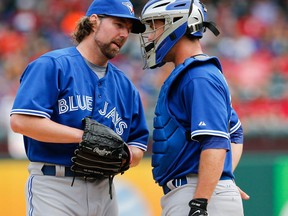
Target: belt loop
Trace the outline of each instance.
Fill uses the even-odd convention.
[[[169,189],[172,190],[176,188],[174,184],[173,183],[174,180],[173,179],[169,181],[168,180],[167,184],[166,184]]]
[[[43,165],[44,167],[44,163],[34,162],[30,162],[28,166],[28,170],[31,175],[43,175],[42,170],[41,172]]]
[[[181,178],[179,179],[175,179],[175,183],[174,183],[176,188],[182,185],[181,182],[182,184],[182,179]]]
[[[65,175],[65,166],[57,165],[55,165],[55,176],[62,177],[66,176]]]

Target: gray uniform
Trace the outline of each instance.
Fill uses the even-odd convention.
[[[217,185],[209,202],[208,208],[209,216],[244,216],[243,210],[242,201],[238,188],[232,180],[220,180]],[[198,179],[197,175],[188,175],[186,178],[187,184],[180,186],[181,184],[180,180],[176,181],[171,181],[166,184],[171,190],[165,195],[161,198],[162,216],[187,216],[187,212],[189,212],[190,208],[187,204],[187,202],[183,202],[183,200],[191,200],[196,188]],[[229,200],[229,205],[226,204]]]
[[[74,177],[64,177],[65,170],[63,166],[56,166],[56,176],[43,175],[42,168],[44,164],[40,163],[31,162],[28,168],[30,175],[26,184],[26,215],[57,216],[66,216],[71,215],[76,216],[93,216],[97,215],[106,216],[113,216],[118,215],[117,197],[115,195],[111,201],[109,193],[109,186],[108,179],[99,180],[95,179],[91,180],[80,177],[76,177],[72,188],[71,185]],[[66,193],[61,196],[61,190],[62,192],[64,186]],[[113,194],[115,190],[114,186],[112,186]],[[87,204],[87,209],[82,207]],[[88,198],[89,202],[86,202]]]

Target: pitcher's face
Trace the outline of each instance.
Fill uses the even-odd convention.
[[[107,59],[111,59],[115,57],[120,51],[120,50],[127,40],[132,28],[132,23],[129,19],[113,17],[98,15],[99,19],[100,17],[100,22],[94,34],[94,40],[96,44],[100,50]]]

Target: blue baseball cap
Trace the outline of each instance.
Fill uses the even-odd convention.
[[[103,15],[111,16],[115,17],[131,19],[133,24],[131,32],[134,33],[143,33],[146,29],[145,25],[139,19],[135,17],[134,10],[132,3],[128,0],[94,0],[89,7],[86,13],[86,16],[91,16],[92,14]]]

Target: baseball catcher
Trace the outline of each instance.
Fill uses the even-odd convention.
[[[71,170],[74,172],[75,176],[79,175],[89,179],[89,177],[96,178],[109,178],[109,192],[112,200],[112,192],[111,187],[114,176],[120,173],[122,174],[129,169],[130,164],[131,160],[131,154],[127,144],[123,141],[121,137],[108,127],[94,120],[89,117],[85,117],[82,121],[84,125],[84,133],[81,141],[78,148],[76,149],[72,158],[73,165],[71,166]]]

